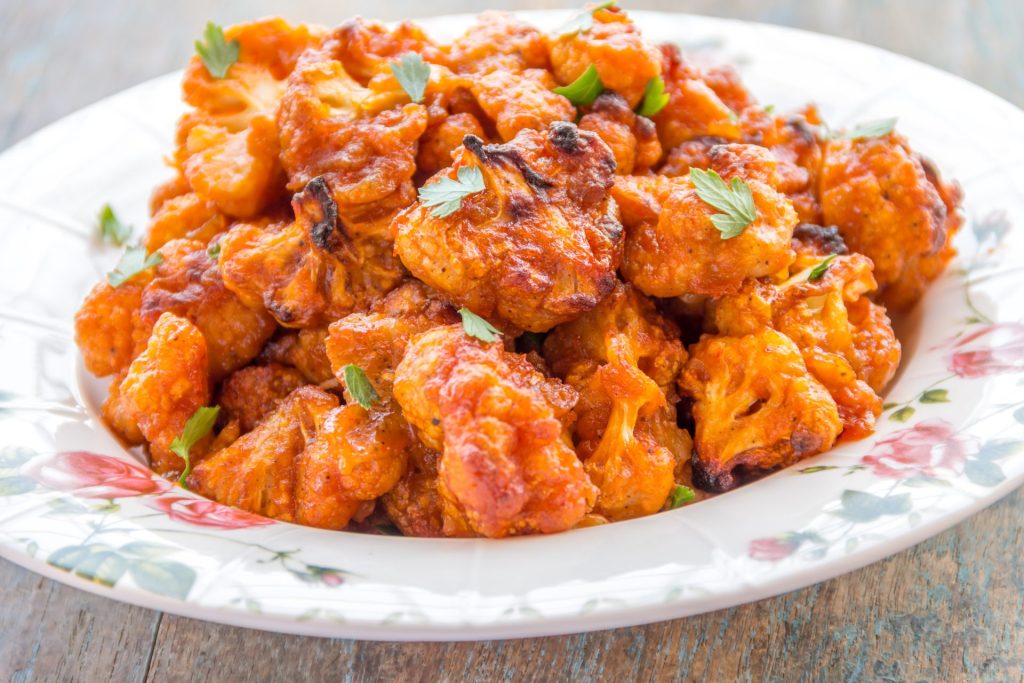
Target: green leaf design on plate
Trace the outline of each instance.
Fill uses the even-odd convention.
[[[800,474],[810,474],[830,470],[838,469],[838,466],[824,465],[819,465],[815,466],[812,466],[800,469],[798,472]]]
[[[898,422],[905,422],[911,418],[915,413],[915,409],[910,406],[906,406],[890,414],[889,419]]]
[[[176,551],[176,547],[156,543],[137,541],[133,541],[121,546],[119,550],[123,553],[139,559],[153,559],[165,556]]]
[[[82,545],[77,545],[73,546],[67,546],[54,551],[47,559],[48,564],[67,571],[71,571],[90,554],[90,547]]]
[[[0,497],[14,496],[23,494],[37,488],[36,481],[28,477],[17,475],[16,476],[0,477]]]
[[[1009,439],[995,439],[984,443],[976,456],[977,459],[984,461],[995,461],[1015,454],[1024,449],[1024,441]]]
[[[920,402],[924,404],[943,403],[949,402],[948,394],[948,390],[944,389],[931,389],[922,393],[919,399]]]
[[[1024,405],[1013,412],[1013,416],[1017,422],[1024,424]]]
[[[884,515],[893,515],[906,513],[912,508],[910,494],[882,497],[867,492],[849,489],[844,491],[841,497],[842,508],[837,514],[847,520],[858,523],[872,521]]]
[[[965,465],[965,474],[970,481],[981,486],[993,487],[1005,481],[1005,475],[1001,467],[996,463],[988,460],[974,459],[969,459]]]
[[[196,574],[193,569],[181,563],[167,560],[147,560],[143,559],[134,561],[129,565],[129,572],[132,578],[139,587],[153,593],[182,600],[186,599],[196,579]]]
[[[102,550],[100,551],[92,551],[76,565],[74,572],[76,575],[102,585],[113,586],[124,574],[130,562],[114,550]]]
[[[0,468],[7,469],[17,468],[26,463],[36,455],[36,451],[25,447],[17,446],[9,446],[0,449]]]
[[[73,515],[78,515],[88,512],[88,508],[82,504],[78,503],[71,499],[63,497],[49,500],[47,504],[50,509],[46,514],[49,515],[60,515],[64,514]]]

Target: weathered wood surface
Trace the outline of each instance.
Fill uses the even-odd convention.
[[[0,560],[0,679],[14,681],[276,681],[309,680],[485,681],[576,680],[822,681],[829,680],[933,681],[1024,680],[1024,489],[946,533],[883,562],[817,586],[758,603],[688,619],[647,626],[568,637],[462,644],[387,644],[292,637],[209,624],[124,605],[79,592]],[[336,0],[249,0],[213,1],[0,0],[0,150],[68,112],[131,85],[181,66],[207,17],[224,23],[285,10],[289,18],[332,23],[358,13],[386,18],[478,10],[483,5],[465,0],[375,2]],[[880,45],[964,76],[1024,106],[1024,4],[1013,0],[903,0],[896,2],[829,0],[710,0],[637,2],[629,6],[710,14],[798,26]],[[489,2],[487,6],[537,8],[564,4],[535,1]]]

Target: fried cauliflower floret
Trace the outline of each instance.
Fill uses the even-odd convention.
[[[792,244],[796,257],[790,265],[790,273],[794,274],[808,268],[820,264],[822,260],[830,255],[844,255],[850,253],[838,229],[834,226],[822,226],[810,223],[801,223],[794,228]]]
[[[645,41],[634,23],[620,8],[612,6],[592,11],[593,25],[586,29],[554,38],[550,46],[550,56],[553,73],[561,86],[571,83],[593,65],[596,69],[604,87],[617,93],[627,101],[631,109],[640,103],[648,82],[662,73],[662,60],[657,48]]]
[[[594,511],[612,521],[651,514],[662,508],[674,485],[676,464],[690,459],[689,436],[675,424],[676,379],[687,357],[675,326],[656,311],[652,302],[628,285],[620,285],[596,308],[552,331],[544,342],[544,355],[553,371],[581,394],[576,408],[577,420],[573,436],[585,470],[600,491]]]
[[[875,289],[870,260],[859,254],[833,256],[821,277],[811,280],[810,275],[818,263],[809,266],[779,285],[753,280],[748,281],[739,293],[716,301],[711,308],[710,325],[720,333],[735,336],[755,333],[763,327],[770,327],[789,337],[800,349],[809,372],[827,389],[837,405],[843,428],[843,439],[859,439],[873,432],[876,418],[881,414],[882,401],[878,394],[895,372],[900,360],[900,347],[883,309],[869,301],[865,295]]]
[[[75,341],[82,353],[85,366],[90,373],[100,377],[119,373],[125,370],[145,344],[150,329],[141,322],[140,311],[143,288],[152,276],[148,270],[116,288],[104,280],[94,286],[75,315]]]
[[[791,239],[797,218],[790,201],[776,190],[776,161],[765,149],[751,145],[725,145],[711,148],[711,167],[729,184],[734,177],[743,180],[751,190],[758,217],[736,237],[725,240],[710,218],[720,212],[700,198],[689,177],[638,182],[630,178],[617,181],[614,196],[630,207],[622,213],[626,230],[625,249],[621,271],[626,280],[648,295],[662,297],[698,294],[719,296],[737,291],[746,278],[772,275],[786,268],[793,259]]]
[[[951,241],[963,220],[958,211],[960,194],[955,185],[946,185],[928,172],[902,136],[891,133],[885,136],[856,140],[838,139],[826,143],[819,188],[824,222],[838,227],[850,249],[868,256],[874,262],[880,300],[893,310],[911,308],[931,281],[940,274],[955,254]]]
[[[376,75],[389,70],[389,64],[396,61],[405,54],[411,52],[419,54],[427,62],[444,64],[445,60],[442,52],[418,25],[410,21],[403,21],[390,30],[382,22],[356,17],[345,22],[335,29],[331,37],[332,53],[348,73],[360,83],[365,84]]]
[[[428,177],[451,164],[453,152],[462,145],[464,139],[468,134],[484,139],[485,133],[478,119],[472,113],[465,112],[453,114],[444,118],[437,124],[427,129],[420,141],[417,157],[418,176]]]
[[[750,92],[744,85],[736,68],[729,64],[714,64],[700,68],[700,77],[716,94],[722,102],[734,112],[739,113],[757,104],[756,100]]]
[[[612,150],[616,163],[616,173],[620,175],[639,174],[653,167],[660,159],[662,152],[655,126],[650,119],[635,114],[622,97],[614,93],[606,92],[598,97],[579,123],[579,129],[595,132]]]
[[[554,121],[573,121],[576,110],[566,98],[551,91],[557,85],[548,71],[541,69],[529,69],[522,72],[499,70],[473,76],[467,86],[482,110],[493,123],[498,134],[503,141],[510,141],[523,129],[544,129]]]
[[[278,335],[268,343],[261,354],[261,361],[282,364],[293,367],[302,373],[308,382],[316,384],[323,384],[332,380],[333,376],[330,362],[327,356],[325,343],[328,332],[327,326],[300,329],[296,331],[286,331]]]
[[[205,199],[195,192],[190,192],[164,200],[154,213],[146,237],[146,248],[149,253],[157,251],[167,243],[176,239],[187,239],[208,243],[215,237],[228,229],[228,220],[212,200]]]
[[[543,34],[536,28],[516,18],[507,12],[488,11],[479,15],[475,24],[446,48],[448,63],[455,72],[462,74],[482,73],[499,70],[519,72],[528,69],[545,69],[549,67],[548,48]]]
[[[209,370],[212,379],[218,380],[255,358],[274,331],[273,319],[259,308],[250,308],[225,286],[218,262],[210,257],[205,244],[188,240],[173,240],[160,249],[164,259],[156,268],[154,278],[144,289],[141,300],[140,316],[144,325],[151,325],[166,312],[172,312],[193,322],[204,335],[209,353]]]
[[[687,141],[700,136],[715,136],[737,142],[741,136],[739,117],[703,79],[700,71],[684,59],[678,47],[671,44],[660,45],[662,76],[669,99],[666,105],[653,117],[663,148],[669,151]]]
[[[773,330],[767,329],[737,338],[706,336],[690,349],[690,357],[680,379],[681,390],[693,398],[693,416],[696,424],[693,465],[695,483],[703,489],[718,492],[730,490],[751,477],[780,468],[829,449],[840,433],[842,425],[835,403],[827,391],[808,371],[800,351],[791,339]]]
[[[230,446],[214,454],[193,470],[188,482],[191,488],[220,502],[284,521],[331,529],[343,529],[364,503],[389,490],[405,471],[405,451],[410,443],[411,435],[405,423],[391,410],[375,408],[369,412],[356,405],[339,406],[335,397],[315,387],[307,386],[294,391],[252,431],[241,437]]]
[[[393,489],[381,497],[381,502],[389,518],[405,536],[420,537],[445,537],[445,515],[442,501],[438,488],[438,476],[437,467],[439,454],[423,446],[417,441],[408,452],[408,467],[406,473],[396,484]],[[467,533],[453,533],[450,527],[448,536],[472,535],[467,528]],[[448,527],[452,526],[451,519]]]
[[[198,327],[186,319],[166,312],[157,322],[145,348],[131,364],[117,391],[111,393],[105,412],[118,413],[138,426],[139,433],[148,442],[152,469],[161,474],[180,471],[184,463],[170,448],[171,444],[197,409],[210,403],[210,390],[208,380],[207,343]],[[201,445],[196,448],[197,454],[202,452]]]
[[[249,432],[286,397],[293,391],[307,383],[305,378],[298,370],[277,364],[247,366],[234,372],[223,381],[220,387],[216,402],[222,408],[222,414],[227,421],[237,421],[242,433]]]
[[[594,134],[567,123],[554,123],[547,131],[522,131],[511,144],[485,146],[479,138],[468,137],[454,165],[442,177],[456,178],[459,167],[474,166],[482,172],[485,189],[463,198],[460,207],[448,216],[434,217],[432,209],[420,203],[395,218],[396,250],[405,266],[420,280],[479,315],[532,331],[544,331],[595,306],[614,286],[621,245],[621,229],[609,191],[613,181],[614,161],[608,147]]]
[[[729,143],[725,138],[714,136],[699,136],[679,144],[669,151],[662,166],[657,170],[658,174],[670,177],[687,176],[692,168],[707,169],[711,166],[710,151],[713,147]]]
[[[395,368],[401,360],[411,338],[434,327],[451,324],[459,320],[453,308],[420,282],[412,281],[395,290],[373,305],[368,312],[351,314],[331,324],[326,342],[326,351],[335,375],[340,382],[344,383],[344,367],[352,363],[362,369],[381,396],[390,397]]]
[[[395,373],[394,394],[406,417],[417,429],[427,447],[440,451],[439,487],[446,509],[451,509],[453,518],[463,514],[473,532],[492,538],[535,532],[550,533],[571,528],[580,522],[594,504],[596,493],[568,440],[562,418],[570,411],[576,395],[569,386],[544,376],[522,356],[505,351],[500,343],[484,344],[467,336],[460,325],[435,328],[413,339]]]
[[[412,103],[393,75],[382,73],[381,90],[364,88],[347,70],[341,59],[351,56],[345,42],[345,26],[325,39],[320,48],[307,51],[291,76],[278,115],[282,163],[288,176],[288,189],[298,191],[319,177],[326,183],[349,233],[353,237],[378,236],[388,223],[391,215],[413,201],[412,177],[416,169],[416,142],[426,129],[428,121],[426,107]]]
[[[288,327],[307,327],[321,325],[340,317],[392,288],[402,277],[400,268],[385,251],[389,248],[373,240],[353,241],[338,220],[337,207],[324,180],[317,177],[293,199],[294,221],[286,224],[236,224],[221,240],[220,267],[226,286],[247,305],[256,309],[265,309],[282,325]]]

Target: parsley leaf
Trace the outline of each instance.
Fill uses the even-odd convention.
[[[553,92],[565,96],[574,106],[582,106],[591,104],[603,91],[604,87],[596,68],[592,63],[578,78],[568,85],[554,88]]]
[[[749,186],[738,177],[734,177],[728,186],[715,170],[707,171],[692,167],[689,175],[699,198],[711,206],[725,213],[711,215],[711,221],[720,232],[722,240],[732,238],[741,234],[745,228],[757,219],[757,212]]]
[[[457,181],[447,177],[443,177],[437,182],[425,185],[419,189],[419,199],[425,207],[434,207],[431,211],[432,216],[438,218],[446,217],[461,207],[461,199],[485,189],[482,172],[476,166],[461,166],[457,172]]]
[[[830,263],[836,256],[836,254],[831,254],[811,270],[807,277],[807,281],[815,281],[821,279],[828,269]]]
[[[232,65],[238,61],[240,50],[240,44],[238,40],[226,41],[222,27],[212,22],[208,22],[205,29],[204,36],[206,42],[195,41],[195,49],[201,60],[212,77],[216,79],[224,79]]]
[[[209,246],[207,250],[207,254],[210,259],[214,261],[218,261],[221,251],[221,243],[222,242],[218,241],[213,244]]]
[[[380,400],[380,397],[370,382],[365,373],[359,366],[352,364],[348,364],[343,367],[344,379],[349,392],[357,403],[365,409],[369,409],[372,405]]]
[[[109,204],[105,204],[102,208],[98,218],[99,222],[99,231],[101,239],[105,240],[117,246],[122,246],[131,234],[133,230],[132,226],[122,223]]]
[[[862,123],[855,126],[853,130],[839,136],[840,139],[857,140],[880,137],[887,135],[892,132],[898,120],[895,116],[891,118],[881,119]]]
[[[178,480],[179,485],[184,486],[187,478],[191,472],[192,466],[190,456],[190,450],[193,446],[210,432],[215,422],[220,410],[219,406],[199,407],[187,421],[181,434],[172,441],[170,450],[181,458],[185,463],[185,467]]]
[[[670,508],[675,509],[692,502],[696,499],[696,493],[690,488],[683,485],[676,485],[673,489],[670,495]]]
[[[764,113],[770,115],[774,114],[774,112],[776,108],[774,104],[769,104],[763,108]]]
[[[463,307],[457,312],[461,315],[464,330],[467,335],[488,343],[494,342],[501,336],[501,332],[486,320],[472,312],[467,308]]]
[[[669,96],[665,91],[665,85],[663,80],[660,76],[656,76],[648,81],[645,87],[643,98],[637,113],[642,116],[651,117],[657,114],[669,101]]]
[[[564,24],[555,30],[555,34],[560,37],[565,36],[569,36],[581,32],[589,30],[593,24],[593,15],[596,11],[609,8],[616,4],[616,0],[607,0],[591,8],[582,10],[572,17]]]
[[[423,103],[425,90],[430,76],[430,68],[418,53],[410,52],[403,55],[398,62],[391,62],[388,66],[403,89],[414,103]]]
[[[115,288],[119,287],[140,273],[163,262],[163,256],[158,251],[148,255],[144,246],[133,246],[127,248],[114,270],[107,274],[107,279],[111,286]]]

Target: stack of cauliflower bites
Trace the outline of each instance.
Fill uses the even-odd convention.
[[[503,536],[559,531],[648,515],[692,502],[872,433],[901,352],[886,312],[910,308],[955,254],[950,242],[961,223],[959,188],[945,181],[885,120],[830,133],[813,108],[785,115],[757,103],[731,68],[693,64],[674,46],[648,43],[624,11],[607,3],[586,8],[563,28],[546,34],[508,14],[489,12],[451,44],[437,44],[416,26],[354,19],[332,30],[269,19],[207,32],[218,43],[194,56],[184,75],[184,100],[192,107],[178,125],[172,180],[154,191],[147,237],[89,294],[76,318],[77,341],[92,374],[113,377],[102,414],[127,445],[145,445],[154,470],[215,501],[284,521],[336,530],[392,524],[407,536]]]

